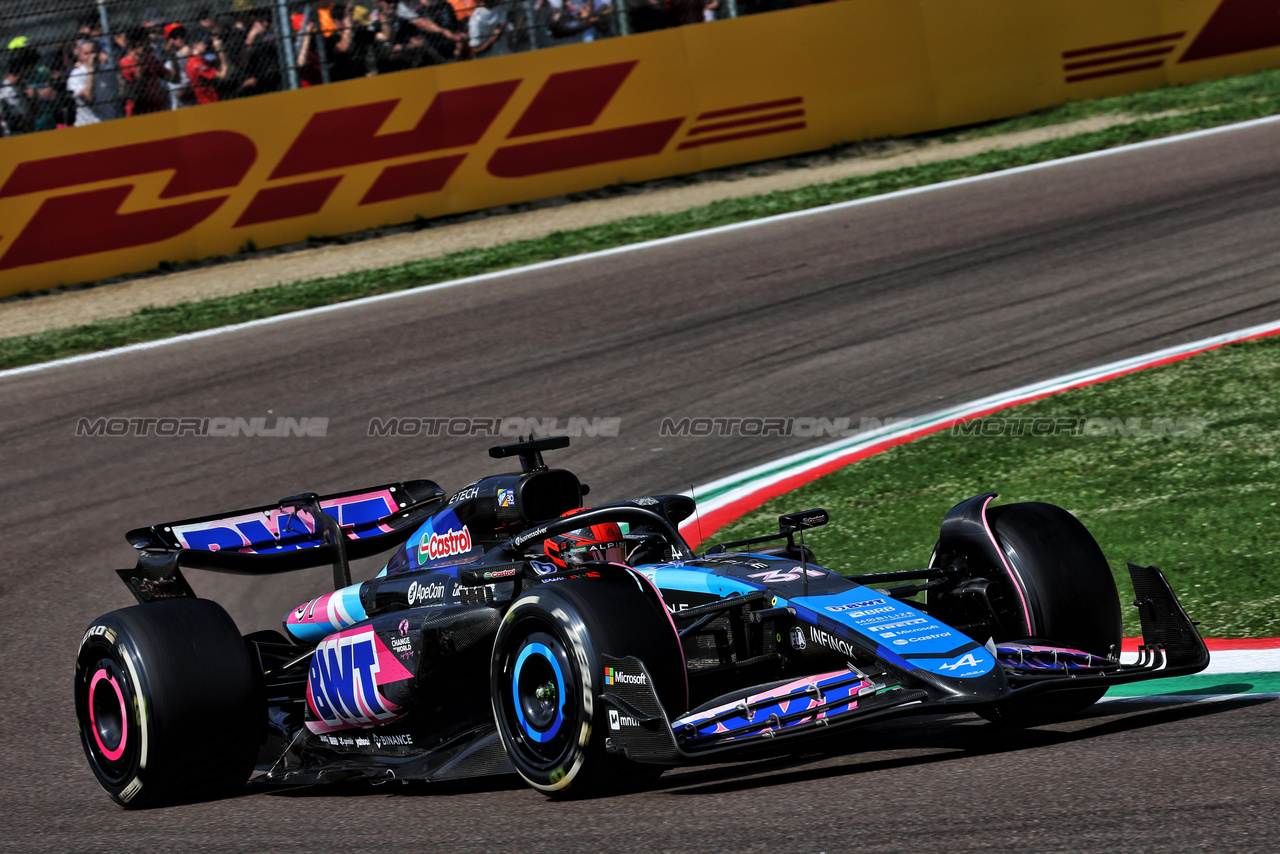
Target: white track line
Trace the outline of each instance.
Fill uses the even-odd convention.
[[[1083,386],[1242,340],[1280,334],[1280,320],[1214,336],[1027,385],[842,439],[762,464],[699,486],[691,494],[700,496],[698,517],[691,517],[681,525],[682,532],[691,537],[699,530],[700,518],[737,504],[742,508],[731,517],[717,518],[702,533],[708,535],[754,508],[749,506],[756,496],[766,493],[780,483],[832,465],[889,441],[910,441],[952,423],[1073,388]]]
[[[1271,116],[1102,150],[880,195],[751,220],[524,266],[274,316],[218,328],[0,371],[0,379],[105,358],[193,341],[224,334],[372,304],[441,289],[474,284],[570,264],[588,262],[618,254],[635,252],[803,217],[813,216],[854,207],[1006,177],[1102,157],[1107,157],[1280,122],[1280,116]]]
[[[1101,703],[1190,703],[1269,700],[1280,699],[1280,693],[1270,692],[1244,692],[1229,694],[1182,695],[1177,694],[1161,695],[1157,694],[1149,695],[1121,696],[1111,697],[1105,696],[1096,702]]]
[[[1200,673],[1208,675],[1219,675],[1245,673],[1280,672],[1280,649],[1252,649],[1248,650],[1212,650],[1210,665]]]

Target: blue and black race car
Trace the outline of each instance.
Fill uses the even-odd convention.
[[[1198,672],[1208,665],[1209,652],[1158,568],[1129,565],[1145,639],[1136,662],[1120,662],[1121,606],[1108,564],[1089,532],[1069,512],[1048,504],[991,505],[994,494],[972,497],[949,510],[926,568],[844,577],[818,566],[803,533],[828,521],[822,509],[782,516],[778,534],[718,545],[697,556],[677,531],[695,507],[686,495],[655,495],[583,510],[587,489],[571,471],[546,467],[541,453],[569,445],[555,436],[492,448],[494,458],[520,457],[523,471],[485,477],[450,495],[430,481],[417,480],[326,496],[300,494],[266,506],[130,531],[138,564],[119,573],[140,604],[100,616],[85,632],[76,661],[75,702],[83,747],[98,782],[123,807],[147,806],[234,793],[256,772],[263,783],[304,784],[350,780],[444,780],[514,772],[546,794],[570,796],[643,784],[671,766],[781,751],[839,728],[901,715],[969,710],[994,721],[1023,726],[1068,717],[1096,702],[1111,684]],[[219,604],[195,596],[183,568],[260,575],[333,564],[334,590],[287,613],[282,632],[241,633]],[[367,581],[352,584],[348,561],[394,550],[382,571]]]

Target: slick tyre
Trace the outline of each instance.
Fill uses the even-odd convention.
[[[1014,593],[1025,599],[1030,618],[1030,632],[1020,637],[1000,637],[995,640],[1029,640],[1078,649],[1099,656],[1119,656],[1123,623],[1115,581],[1103,553],[1084,525],[1065,509],[1042,503],[1022,503],[993,507],[987,515],[1003,555],[1016,576]],[[1012,726],[1028,726],[1069,718],[1093,704],[1105,693],[1105,687],[1047,693],[997,705],[981,713],[989,720]]]
[[[228,795],[242,788],[253,769],[264,715],[264,704],[244,642],[230,616],[218,604],[202,599],[179,599],[118,610],[97,618],[84,634],[76,660],[74,695],[81,742],[93,773],[108,795],[124,808],[141,808]]]
[[[668,617],[638,590],[633,579],[572,579],[540,586],[525,593],[513,603],[496,634],[490,686],[496,724],[508,756],[520,776],[532,787],[555,797],[575,797],[616,792],[649,783],[662,773],[661,766],[639,764],[605,751],[605,740],[609,731],[606,706],[597,698],[604,690],[604,654],[619,658],[634,656],[644,662],[664,709],[683,711],[686,695],[683,652]]]

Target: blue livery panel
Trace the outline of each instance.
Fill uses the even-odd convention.
[[[799,618],[807,623],[807,642],[851,655],[850,641],[903,670],[919,669],[944,677],[962,679],[981,677],[996,669],[996,659],[984,646],[909,604],[853,582],[824,568],[770,556],[734,554],[679,564],[662,564],[636,568],[668,595],[678,592],[689,593],[696,603],[768,589],[777,593],[773,606],[794,605]]]
[[[972,678],[987,674],[996,667],[996,660],[988,650],[967,636],[906,603],[865,587],[858,586],[852,590],[832,595],[801,597],[790,600],[792,604],[804,608],[814,616],[813,622],[828,627],[834,624],[852,631],[876,644],[878,655],[890,661],[897,657],[913,667],[950,678]]]

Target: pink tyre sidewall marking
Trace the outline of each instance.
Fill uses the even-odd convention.
[[[127,741],[127,718],[125,701],[121,690],[115,678],[108,676],[106,670],[100,669],[92,678],[89,689],[89,709],[91,726],[97,746],[105,758],[110,761],[116,761],[123,755]],[[121,721],[121,735],[119,743],[113,750],[106,747],[96,726],[94,711],[94,692],[99,682],[105,680],[110,684],[119,701]]]

